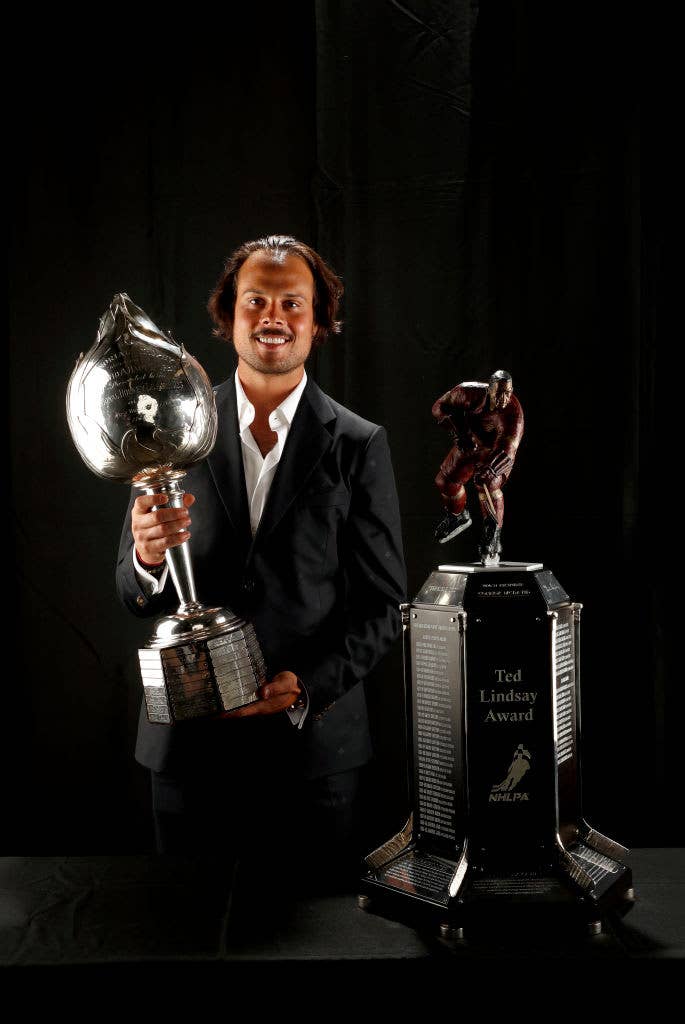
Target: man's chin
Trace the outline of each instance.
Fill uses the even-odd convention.
[[[243,360],[255,371],[264,375],[285,375],[292,372],[304,364],[304,360],[286,360],[279,362],[269,359],[255,358],[251,359],[247,359],[243,356]]]
[[[291,372],[303,364],[295,364],[293,365],[277,366],[271,365],[267,365],[261,368],[259,371],[266,375],[285,375]]]

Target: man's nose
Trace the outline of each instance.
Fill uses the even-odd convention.
[[[276,301],[274,301],[267,303],[263,309],[261,318],[262,324],[275,323],[283,323]]]

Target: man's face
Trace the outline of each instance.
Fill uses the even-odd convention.
[[[271,254],[261,251],[249,256],[238,273],[233,330],[233,343],[238,357],[256,371],[263,374],[286,374],[303,365],[309,355],[316,326],[314,319],[314,280],[308,264],[299,256],[292,253],[276,261]]]
[[[512,381],[495,381],[489,385],[489,393],[490,407],[493,409],[505,409],[509,402],[513,391],[513,385]]]

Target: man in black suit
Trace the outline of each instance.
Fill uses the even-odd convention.
[[[151,508],[165,501],[159,496],[133,496],[121,543],[117,572],[119,596],[136,615],[156,615],[174,605],[173,586],[165,580],[164,551],[190,537],[190,507],[194,505],[192,553],[198,592],[204,602],[226,605],[253,621],[271,675],[257,703],[221,717],[169,726],[149,723],[142,708],[135,757],[152,771],[153,807],[160,851],[239,847],[269,862],[276,851],[293,865],[312,852],[350,864],[355,844],[355,817],[361,773],[371,754],[363,681],[400,632],[399,603],[405,598],[405,577],[396,491],[385,431],[331,400],[304,372],[311,349],[340,327],[336,317],[343,285],[315,251],[291,237],[271,236],[242,245],[230,258],[209,303],[217,335],[231,341],[239,358],[235,377],[216,388],[220,431],[210,458],[187,472],[185,509]]]

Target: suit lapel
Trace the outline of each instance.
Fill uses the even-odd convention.
[[[248,547],[252,542],[242,456],[242,447],[239,434],[235,388],[233,376],[217,390],[216,398],[218,417],[218,428],[217,441],[207,460],[209,468],[220,497],[232,526],[243,543]]]
[[[254,540],[253,548],[277,525],[305,484],[312,471],[332,444],[331,422],[336,418],[332,405],[310,377],[307,384],[298,405]]]

